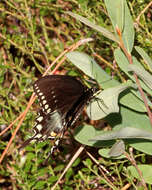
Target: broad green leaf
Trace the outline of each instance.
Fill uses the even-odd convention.
[[[125,151],[125,146],[124,141],[120,140],[118,141],[113,145],[108,154],[109,154],[110,157],[117,157],[122,155]]]
[[[30,152],[26,154],[28,155],[27,156],[26,159],[30,161],[31,160],[34,158],[35,158],[35,154],[31,152]]]
[[[118,113],[113,113],[107,116],[105,119],[110,125],[112,127],[116,127],[116,129],[119,129],[123,127],[132,126],[139,129],[151,131],[152,129],[149,119],[149,117],[144,113],[138,112],[131,110],[126,107],[122,106],[120,106],[120,112]]]
[[[107,89],[108,88],[118,86],[116,85],[120,84],[119,82],[113,79],[96,63],[94,59],[93,59],[89,56],[87,54],[75,51],[67,54],[66,55],[69,60],[77,67],[84,72],[84,73],[97,81],[99,85],[101,85],[103,89]],[[131,92],[127,92],[127,94],[122,92],[123,96],[120,101],[121,104],[126,106],[137,111],[141,112],[145,112],[146,110],[143,102],[133,94]]]
[[[129,84],[125,83],[127,84],[122,84],[118,86],[111,88],[109,88],[103,91],[95,97],[94,102],[91,102],[87,108],[87,113],[89,117],[93,120],[98,120],[103,118],[109,114],[115,112],[119,112],[118,99],[119,94],[127,88],[129,87]]]
[[[125,46],[129,53],[131,53],[131,52],[133,48],[134,42],[134,38],[135,34],[133,22],[130,12],[129,8],[128,8],[126,0],[124,0],[124,9],[125,15],[124,22],[123,37],[123,41],[125,45]]]
[[[143,81],[151,90],[152,88],[152,75],[145,70],[145,69],[133,64],[129,64],[131,65],[128,65],[128,69],[129,67],[128,71],[132,71],[136,73]]]
[[[130,91],[126,93],[127,90],[122,92],[121,94],[121,98],[119,102],[120,104],[132,109],[136,111],[142,112],[146,112],[147,111],[143,102],[140,97],[140,99],[139,99],[136,94],[138,94],[139,97],[140,95],[134,90],[130,89]]]
[[[142,131],[148,140],[149,138],[150,137],[146,136],[148,130],[148,135],[152,133],[152,128],[150,124],[149,119],[145,114],[139,112],[135,112],[126,108],[126,107],[121,106],[120,113],[115,113],[108,115],[105,119],[113,129],[112,132],[116,130],[119,130],[126,127],[127,126],[132,126],[135,128],[130,127],[128,128],[131,128],[130,133],[136,130],[136,128],[140,136],[139,135],[139,139],[134,138],[126,140],[125,141],[127,144],[138,150],[147,154],[152,155],[152,143],[151,141],[142,139],[142,135],[140,135],[140,129],[142,130]],[[108,147],[113,145],[115,141],[115,140],[92,141],[89,139],[93,139],[95,136],[104,135],[105,137],[105,132],[101,130],[97,129],[96,130],[93,126],[87,125],[83,126],[80,126],[76,128],[75,133],[75,139],[79,142],[86,145],[98,147]],[[136,136],[137,138],[137,134],[136,132]],[[115,137],[119,137],[118,135]],[[111,135],[110,138],[108,139],[111,139]],[[132,133],[130,136],[131,137]]]
[[[52,183],[57,181],[58,180],[58,176],[52,176],[48,178],[47,181],[48,183],[52,184]]]
[[[104,141],[95,143],[95,142],[89,140],[91,139],[95,136],[102,132],[101,130],[97,129],[90,125],[83,125],[85,126],[80,126],[75,129],[74,138],[79,142],[82,144],[89,145],[87,146],[103,147],[112,146],[114,143],[114,141]]]
[[[105,0],[105,3],[108,13],[109,16],[113,25],[114,29],[116,29],[116,25],[120,30],[122,33],[124,26],[124,13],[125,15],[124,6],[124,2],[126,1],[122,0],[119,0],[115,1],[111,0]]]
[[[127,5],[126,0],[119,0],[115,1],[111,0],[105,0],[105,4],[109,15],[115,31],[117,26],[122,33],[123,40],[125,47],[126,48],[128,52],[131,52],[133,47],[134,41],[134,29],[133,22],[129,9]],[[117,31],[116,34],[117,36]]]
[[[115,113],[108,115],[105,119],[109,124],[112,128],[113,126],[115,130],[119,130],[121,128],[128,126],[133,126],[134,128],[141,129],[147,131],[152,131],[152,128],[148,117],[146,114],[138,112],[136,112],[125,107],[121,106],[120,108],[120,112],[119,114]],[[152,142],[148,140],[140,139],[128,139],[127,141],[129,145],[135,148],[135,149],[150,155],[152,155]]]
[[[75,51],[66,54],[67,58],[77,67],[85,73],[85,74],[94,79],[100,84],[102,84],[102,87],[105,88],[109,87],[110,86],[115,86],[116,84],[120,84],[117,81],[113,80],[111,80],[111,77],[97,64],[93,58],[84,53],[78,52],[79,51]]]
[[[122,159],[127,158],[123,155],[116,157],[111,157],[109,154],[110,148],[101,148],[103,149],[99,149],[98,153],[103,157],[110,159]]]
[[[142,165],[137,165],[139,169],[142,173],[143,179],[144,177],[144,181],[148,184],[152,184],[152,167],[151,165],[141,164]],[[141,180],[141,176],[140,178],[139,174],[134,166],[130,166],[126,168],[128,169],[126,170],[130,171],[132,176],[140,180]]]
[[[114,130],[106,132],[104,134],[97,136],[92,139],[89,139],[95,141],[101,140],[99,141],[105,140],[122,139],[126,139],[131,138],[135,139],[138,138],[152,140],[152,128],[151,131],[148,131],[141,129],[130,127],[124,127],[118,130]]]
[[[130,73],[129,74],[128,67],[129,63],[127,59],[120,49],[116,49],[114,53],[115,58],[117,63],[122,71],[125,72],[126,76],[127,74],[129,78],[135,82],[135,80],[134,76]],[[152,95],[152,91],[146,86],[148,85],[145,85],[143,81],[139,79],[141,84],[142,88],[151,95]],[[133,57],[133,63],[138,66],[141,67],[142,67],[140,63],[139,63],[135,57]],[[136,96],[138,96],[137,93]]]
[[[135,46],[136,51],[139,53],[146,63],[151,71],[152,71],[152,60],[143,49],[137,46]]]
[[[109,39],[114,41],[118,43],[118,41],[114,35],[110,32],[104,28],[100,26],[96,25],[88,20],[88,19],[77,14],[73,13],[69,11],[66,12],[66,13],[78,20],[88,26],[92,28],[101,33],[101,34]]]

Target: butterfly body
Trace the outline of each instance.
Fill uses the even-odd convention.
[[[85,105],[93,98],[95,93],[98,89],[94,88],[90,88],[90,89],[74,77],[62,75],[51,75],[40,78],[36,81],[33,86],[35,93],[38,97],[40,108],[38,115],[35,121],[36,121],[35,125],[33,129],[35,134],[22,145],[22,147],[26,146],[31,140],[43,141],[49,138],[54,139],[59,133],[62,136],[66,128],[73,125],[78,118],[82,111]]]

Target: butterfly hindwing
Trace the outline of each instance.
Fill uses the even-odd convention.
[[[35,125],[33,129],[35,134],[35,136],[34,138],[40,139],[44,140],[48,138],[54,139],[59,132],[62,131],[64,125],[64,121],[61,116],[60,112],[56,110],[50,113],[51,114],[46,114],[41,110],[40,109],[39,114],[35,121]]]

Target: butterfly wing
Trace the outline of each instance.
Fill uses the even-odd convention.
[[[58,133],[62,131],[66,123],[66,122],[65,118],[67,113],[82,95],[84,92],[86,87],[79,81],[73,77],[69,76],[59,75],[50,75],[41,78],[35,82],[33,86],[34,90],[34,91],[38,97],[39,103],[41,108],[35,121],[35,125],[33,129],[35,134],[31,137],[31,141],[35,139],[39,141],[44,140],[48,138],[52,138],[51,139],[55,138]]]
[[[38,116],[35,120],[35,126],[33,127],[34,135],[30,138],[25,141],[20,148],[21,149],[28,145],[31,141],[35,140],[39,141],[43,141],[49,138],[54,139],[59,132],[63,129],[63,122],[61,116],[61,114],[56,110],[50,114],[47,114],[47,115],[41,110],[40,109]]]
[[[34,83],[34,91],[38,97],[39,102],[43,112],[47,114],[48,114],[56,110],[59,110],[63,118],[65,115],[72,107],[79,98],[81,96],[82,96],[85,90],[85,86],[79,81],[73,77],[69,76],[59,75],[50,75],[41,78]]]
[[[24,143],[22,147],[26,146],[30,141],[35,139],[39,141],[44,140],[50,137],[51,139],[55,138],[58,133],[62,132],[64,128],[69,126],[73,124],[79,116],[88,100],[89,100],[91,96],[92,98],[93,92],[90,90],[74,77],[61,75],[50,75],[41,78],[35,82],[33,86],[35,94],[38,96],[39,103],[41,108],[39,112],[38,116],[35,121],[36,121],[36,123],[33,129],[34,129],[35,134],[29,139]]]
[[[79,98],[75,104],[73,105],[72,109],[70,109],[66,116],[67,123],[67,127],[72,126],[78,118],[83,110],[85,106],[94,96],[95,92],[99,91],[98,90],[97,88],[93,88],[89,89],[86,89],[86,90],[80,98],[79,96]]]

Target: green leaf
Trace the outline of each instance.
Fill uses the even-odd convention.
[[[110,157],[117,157],[122,155],[125,151],[125,146],[124,141],[120,140],[118,141],[113,145],[108,154],[109,154]]]
[[[85,144],[86,145],[98,147],[104,146],[108,147],[106,146],[111,146],[114,142],[112,141],[111,143],[110,141],[100,142],[95,143],[95,142],[89,140],[91,139],[95,136],[99,134],[100,133],[102,133],[102,131],[97,129],[90,125],[86,125],[84,126],[80,126],[75,129],[74,138],[79,142],[82,144]]]
[[[67,182],[68,185],[69,179],[74,173],[72,169],[73,168],[69,168],[67,172],[66,173],[65,178]]]
[[[103,149],[99,149],[98,153],[102,156],[109,159],[122,159],[127,158],[123,155],[116,157],[112,157],[109,155],[110,149],[111,148],[101,148]]]
[[[134,138],[132,139],[140,138],[145,139],[152,140],[152,129],[150,132],[150,130],[148,131],[141,129],[130,127],[124,127],[118,130],[109,131],[104,133],[104,134],[97,136],[92,139],[89,139],[95,141],[101,140],[99,141],[106,140],[121,139]]]
[[[99,82],[97,83],[103,83],[101,82],[107,83],[104,81],[106,81],[110,80],[112,84],[112,82],[111,77],[102,69],[101,68],[95,61],[92,57],[88,56],[87,54],[76,51],[68,53],[66,55],[69,60],[78,68],[84,72],[85,74],[94,79],[97,81]],[[115,81],[113,81],[113,86],[115,83]]]
[[[152,166],[150,165],[142,164],[144,165],[140,164],[142,165],[137,165],[139,169],[142,173],[142,175],[144,179],[144,181],[148,184],[152,184],[152,175],[151,177],[152,171]],[[140,180],[141,180],[141,179],[135,167],[134,166],[131,166],[127,167],[127,170],[132,173],[131,174],[131,175],[136,178]]]
[[[51,184],[56,181],[58,180],[58,176],[52,176],[47,179],[48,183],[52,183]]]
[[[139,53],[149,67],[149,68],[152,72],[152,60],[143,49],[137,46],[135,46],[136,51]]]
[[[133,22],[130,12],[129,8],[128,8],[126,0],[122,0],[124,1],[124,10],[125,14],[124,17],[124,21],[123,36],[123,41],[125,45],[125,46],[129,53],[131,53],[131,52],[133,48],[134,42],[134,38],[135,34]]]
[[[49,172],[49,169],[44,167],[45,168],[42,168],[38,170],[37,169],[37,174],[36,174],[38,177],[43,176],[48,172]]]
[[[125,72],[125,73],[129,78],[135,82],[135,78],[132,76],[133,75],[129,73],[128,68],[129,63],[127,59],[120,49],[116,49],[114,53],[115,58],[117,62],[117,63],[123,72]],[[141,84],[142,88],[151,95],[152,95],[152,91],[144,84],[142,80],[139,79]],[[142,67],[140,63],[139,63],[135,57],[133,57],[133,63],[138,66],[141,67]],[[139,97],[137,93],[136,96],[138,96],[140,99],[140,95]]]
[[[122,33],[124,26],[124,13],[125,15],[124,8],[124,0],[119,0],[115,1],[111,0],[105,0],[105,3],[108,13],[109,16],[113,25],[114,29],[116,29],[116,25],[120,30]]]
[[[119,84],[120,84],[119,82],[111,78],[91,57],[84,53],[83,53],[75,51],[67,54],[66,55],[69,60],[77,67],[81,70],[87,75],[96,80],[102,87],[104,89],[112,87],[114,87]],[[130,92],[126,93],[128,94],[122,92],[123,96],[120,101],[121,104],[126,106],[132,109],[137,111],[144,112],[146,111],[144,103],[138,98],[133,94]]]
[[[119,102],[120,104],[132,109],[133,110],[140,112],[145,112],[147,111],[143,102],[143,101],[133,94],[137,94],[135,93],[137,92],[131,89],[130,90],[127,94],[126,92],[127,90],[122,92],[121,94],[121,98]]]
[[[77,167],[81,161],[81,159],[79,158],[77,158],[72,165],[72,167]]]
[[[105,4],[109,15],[115,31],[117,36],[116,27],[118,27],[122,33],[123,41],[126,48],[129,53],[131,52],[133,47],[134,41],[134,29],[133,22],[129,9],[127,5],[126,0],[119,0],[115,1],[111,0],[105,0]]]
[[[95,100],[89,104],[89,106],[87,108],[87,113],[89,117],[93,120],[98,120],[103,118],[109,114],[115,112],[119,112],[118,99],[119,94],[127,88],[129,87],[129,84],[125,83],[127,84],[122,84],[118,86],[111,88],[109,88],[101,92],[100,94],[96,95]]]
[[[45,183],[46,185],[47,181],[42,181],[38,180],[38,181],[34,187],[34,189],[44,189]]]
[[[35,154],[31,152],[30,152],[28,153],[27,154],[27,158],[29,161],[33,159],[34,157],[35,159]]]
[[[145,69],[133,64],[129,64],[131,65],[128,65],[128,71],[132,71],[136,73],[143,81],[151,90],[152,88],[152,75],[145,70]]]
[[[120,112],[119,114],[115,113],[108,115],[105,119],[109,124],[112,128],[113,126],[115,130],[118,130],[123,127],[129,126],[133,126],[134,128],[141,129],[147,131],[151,131],[152,129],[151,125],[149,121],[149,119],[147,115],[143,113],[132,111],[134,110],[129,110],[128,108],[121,106],[120,108]],[[128,144],[137,150],[142,151],[140,152],[144,152],[147,154],[152,155],[152,142],[148,140],[140,139],[129,139],[124,141],[128,143]]]
[[[66,13],[78,20],[88,26],[92,28],[101,33],[101,34],[109,39],[110,39],[118,43],[118,41],[114,35],[110,32],[104,28],[100,26],[96,25],[88,20],[88,19],[81,16],[77,14],[73,13],[69,11],[66,12]]]

